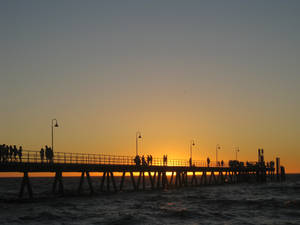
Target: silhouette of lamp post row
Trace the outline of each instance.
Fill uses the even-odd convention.
[[[52,147],[51,145],[53,152],[54,150],[54,143],[53,145],[54,141],[54,127],[59,127],[58,123],[56,119],[52,119],[51,124],[51,131],[52,143]],[[55,125],[54,123],[55,121]]]
[[[221,148],[221,147],[218,143],[216,146],[216,162],[218,165],[218,150],[222,149]]]
[[[141,133],[142,132],[137,131],[136,134],[136,156],[138,156],[138,139],[141,139],[142,138]]]

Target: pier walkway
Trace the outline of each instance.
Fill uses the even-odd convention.
[[[78,194],[82,193],[82,186],[86,177],[91,195],[97,191],[105,192],[108,191],[122,191],[124,186],[125,179],[129,179],[133,190],[176,188],[188,186],[195,186],[225,184],[228,183],[232,184],[244,182],[264,182],[276,180],[275,173],[274,162],[250,162],[244,163],[236,161],[227,162],[221,165],[221,162],[212,162],[208,165],[206,161],[192,161],[192,165],[188,160],[180,160],[168,159],[167,162],[160,158],[153,158],[152,163],[137,165],[135,162],[135,157],[127,156],[75,153],[55,152],[52,160],[41,159],[39,151],[32,151],[24,150],[21,158],[15,157],[1,159],[0,164],[0,173],[5,172],[18,172],[23,173],[23,177],[19,194],[21,199],[26,188],[30,198],[34,197],[29,177],[29,173],[42,172],[51,172],[55,173],[52,191],[61,195],[65,193],[63,182],[63,173],[74,172],[80,172],[81,174],[78,186]],[[99,174],[100,178],[99,186],[95,190],[90,173],[95,172]],[[115,179],[116,173],[121,179]],[[150,185],[146,185],[147,181]],[[276,170],[278,174],[278,168]]]

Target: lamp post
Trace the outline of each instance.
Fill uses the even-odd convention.
[[[194,140],[191,140],[190,145],[190,160],[192,163],[192,149],[194,145],[195,147],[195,143]]]
[[[58,124],[57,120],[56,119],[52,119],[51,124],[51,130],[52,144],[52,151],[54,150],[53,146],[54,147],[53,143],[54,135],[54,127],[59,127]],[[55,121],[55,125],[54,123]]]
[[[221,148],[221,147],[218,143],[216,146],[216,162],[218,165],[218,150],[222,149]]]
[[[142,132],[137,131],[136,134],[136,156],[138,156],[138,139],[141,139],[142,138],[141,133]]]
[[[238,146],[237,148],[236,146],[235,150],[236,156],[236,162],[238,158],[238,152],[240,151]]]

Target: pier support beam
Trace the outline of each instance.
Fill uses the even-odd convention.
[[[103,173],[100,186],[100,190],[102,193],[104,185],[105,181],[106,175],[107,172],[103,172]],[[124,171],[123,175],[125,173]],[[120,186],[120,188],[121,188],[121,187]]]
[[[139,174],[137,182],[137,190],[139,190],[139,188],[141,180],[143,174],[142,170],[140,173],[139,171]]]
[[[56,188],[58,184],[58,193],[63,196],[64,194],[64,188],[62,178],[62,173],[61,171],[57,171],[55,174],[54,182],[53,184],[52,191],[55,195],[56,191]]]
[[[174,171],[172,171],[170,180],[169,184],[172,185],[173,183],[173,181]]]
[[[166,172],[163,172],[162,175],[162,185],[163,189],[168,188],[168,184],[169,185],[167,177]]]
[[[81,176],[78,189],[78,194],[81,194],[82,190],[82,186],[84,182],[84,179],[85,175],[86,175],[88,183],[90,190],[90,194],[93,194],[94,192],[94,191],[91,180],[90,176],[88,171],[83,171],[81,175]]]
[[[108,171],[104,172],[103,173],[100,186],[100,191],[102,192],[104,191],[105,181],[106,179],[106,191],[110,192],[110,181],[111,179],[112,186],[115,192],[117,192],[117,187],[113,173],[114,172]],[[120,186],[120,190],[122,190],[125,177],[125,172],[123,172],[123,177],[122,175]]]
[[[188,180],[187,171],[183,172],[182,173],[182,182],[183,186],[188,186]]]
[[[175,186],[177,187],[179,187],[177,186],[182,187],[182,173],[177,171],[176,173],[175,182]]]
[[[151,173],[151,171],[148,171],[149,178],[150,180],[151,188],[153,191],[154,187],[154,183]]]
[[[124,171],[121,178],[120,185],[120,191],[122,191],[125,178],[126,172]]]
[[[233,179],[232,176],[233,172],[229,171],[228,174],[229,172],[229,177],[231,185],[233,183]]]
[[[207,175],[206,171],[203,171],[202,174],[200,182],[202,185],[206,185],[207,183]]]
[[[156,182],[157,186],[157,189],[161,188],[160,187],[161,173],[162,172],[158,172],[157,179],[157,184]]]
[[[133,172],[130,172],[131,179],[134,190],[137,190],[137,185],[136,185],[134,177]]]
[[[22,198],[23,196],[25,186],[26,186],[28,193],[29,197],[32,198],[33,198],[33,194],[31,186],[28,175],[28,172],[24,172],[24,175],[22,180],[21,187],[19,194],[19,198]]]
[[[113,173],[114,172],[110,172],[112,183],[113,187],[115,192],[117,192],[117,188],[115,180]]]
[[[198,184],[195,172],[194,170],[192,177],[191,182],[192,187],[193,185],[197,186]]]
[[[224,184],[224,178],[223,173],[224,172],[220,171],[218,176],[219,180],[219,184]]]

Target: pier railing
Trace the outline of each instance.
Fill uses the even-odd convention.
[[[48,163],[71,164],[84,164],[107,165],[136,165],[134,156],[124,156],[114,155],[96,154],[78,153],[58,152],[54,152],[52,159],[48,159],[44,156],[42,158],[39,151],[23,150],[21,158],[17,155],[16,158],[14,155],[2,156],[1,162],[8,163],[12,162],[33,163]],[[145,156],[145,160],[143,165],[142,157],[140,157],[141,162],[140,165],[157,166],[191,166],[189,160],[177,159],[168,159],[167,162],[164,162],[163,158],[153,157],[151,162],[147,161],[147,156]],[[192,160],[192,166],[201,167],[208,167],[207,161],[201,160]],[[221,162],[215,162],[211,161],[209,164],[210,167],[228,167],[228,162],[221,164]]]

